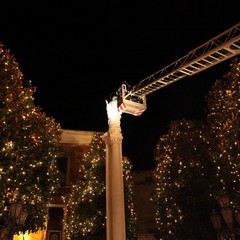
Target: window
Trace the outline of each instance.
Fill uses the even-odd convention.
[[[67,171],[68,161],[68,157],[59,157],[57,160],[57,165],[58,169],[62,174],[63,178],[62,176],[62,180],[60,184],[62,186],[66,186],[67,184]]]
[[[48,230],[51,231],[60,231],[62,230],[62,226],[63,216],[64,211],[62,207],[50,207],[48,213]]]
[[[153,182],[153,181],[152,177],[145,177],[145,182],[148,183]]]
[[[61,240],[61,231],[57,231],[51,230],[48,232],[48,240]]]

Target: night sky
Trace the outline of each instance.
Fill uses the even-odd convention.
[[[215,1],[208,0],[198,1],[175,0],[163,1],[158,0],[138,1],[97,1],[79,1],[57,1],[39,5],[35,2],[11,6],[1,7],[0,24],[0,41],[6,45],[14,55],[26,79],[30,79],[37,90],[35,97],[35,103],[40,106],[47,115],[53,117],[65,129],[107,132],[108,128],[105,99],[109,101],[111,97],[118,89],[122,82],[126,81],[133,86],[145,78],[182,57],[195,48],[239,22],[239,7],[228,1],[219,0]],[[203,119],[206,113],[205,97],[214,81],[222,76],[229,69],[229,60],[198,74],[181,80],[147,96],[147,110],[139,117],[123,114],[121,121],[123,140],[123,155],[128,156],[136,170],[151,169],[156,165],[153,159],[153,151],[159,137],[166,132],[171,121],[182,118],[191,119]]]

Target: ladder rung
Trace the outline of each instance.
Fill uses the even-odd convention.
[[[185,69],[182,69],[178,71],[185,73],[187,75],[191,75],[191,72],[189,73],[190,72]]]

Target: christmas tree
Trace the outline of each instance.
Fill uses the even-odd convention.
[[[161,239],[173,240],[180,239],[184,240],[203,239],[214,239],[211,234],[210,211],[211,200],[210,197],[211,190],[210,186],[214,175],[214,168],[208,155],[209,147],[208,138],[206,138],[206,130],[203,123],[198,121],[188,121],[184,119],[180,121],[173,121],[168,132],[160,138],[155,151],[155,158],[158,162],[154,172],[154,176],[157,185],[156,190],[156,195],[154,199],[156,206],[156,220],[159,227]]]
[[[46,207],[49,202],[52,195],[57,189],[59,182],[59,175],[55,162],[57,157],[60,152],[58,147],[60,142],[61,132],[59,124],[55,122],[53,118],[49,117],[42,111],[40,107],[35,106],[33,94],[37,90],[32,86],[30,81],[24,81],[24,77],[15,58],[3,44],[0,44],[0,140],[0,171],[1,175],[0,182],[0,224],[3,225],[9,211],[9,205],[14,199],[14,193],[18,192],[18,196],[23,203],[28,214],[24,227],[15,231],[35,231],[45,226],[47,211]]]
[[[82,161],[82,166],[80,169],[80,178],[77,185],[72,186],[71,194],[64,199],[68,210],[67,219],[64,223],[66,231],[66,238],[71,240],[78,239],[106,239],[105,235],[106,227],[106,213],[105,178],[105,165],[106,153],[105,144],[100,133],[96,133],[92,139],[89,152],[85,155]],[[136,216],[134,211],[133,200],[132,178],[130,174],[131,172],[131,165],[126,157],[123,158],[123,169],[125,201],[126,223],[127,239],[135,239],[136,229]]]
[[[240,200],[240,131],[239,127],[240,117],[240,58],[237,58],[231,61],[231,69],[224,75],[222,79],[216,81],[211,90],[210,94],[207,98],[209,112],[207,117],[208,123],[215,138],[216,143],[214,151],[211,151],[211,157],[216,165],[217,167],[217,176],[218,180],[216,184],[215,198],[219,193],[225,193],[229,196],[234,207],[238,207]]]
[[[230,198],[233,209],[239,209],[240,195],[240,178],[239,173],[240,161],[240,151],[239,109],[240,95],[239,91],[240,83],[240,60],[239,58],[232,61],[230,70],[221,80],[217,80],[206,98],[208,109],[208,113],[204,122],[188,121],[176,121],[171,123],[169,131],[165,135],[161,137],[156,147],[155,153],[155,158],[158,162],[154,174],[157,184],[155,200],[156,204],[156,220],[159,225],[161,239],[213,239],[213,228],[209,220],[212,209],[219,207],[217,201],[219,194],[227,194]]]

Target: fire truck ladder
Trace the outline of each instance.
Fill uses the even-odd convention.
[[[157,72],[144,79],[133,87],[132,91],[125,98],[136,97],[142,97],[147,95],[181,79],[187,76],[191,76],[206,69],[235,56],[240,53],[240,22],[232,27],[208,41],[202,45],[191,51],[188,54],[164,68]]]

